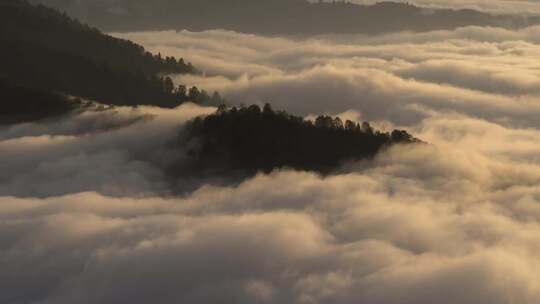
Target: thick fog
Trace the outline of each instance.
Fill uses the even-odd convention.
[[[159,117],[127,123],[126,117],[114,117],[116,129],[92,135],[85,134],[63,122],[46,125],[27,125],[3,132],[0,152],[6,163],[8,184],[3,186],[0,211],[1,281],[3,288],[0,300],[5,303],[115,303],[128,300],[132,303],[353,303],[533,303],[540,295],[539,285],[540,191],[539,134],[536,130],[512,129],[488,122],[457,115],[431,117],[416,125],[416,134],[434,144],[414,147],[398,147],[381,155],[372,163],[350,164],[349,172],[324,178],[308,172],[277,171],[270,175],[252,178],[235,187],[204,186],[182,197],[161,194],[165,184],[148,153],[159,149],[183,118],[207,111],[189,106],[162,112]],[[146,155],[138,160],[131,155],[139,153]],[[47,153],[35,156],[38,147]]]
[[[215,109],[199,107],[192,104],[185,104],[174,110],[145,107],[135,109],[119,107],[106,109],[93,108],[57,119],[38,123],[23,124],[0,129],[0,154],[5,161],[0,164],[0,169],[3,173],[0,178],[0,195],[42,197],[89,191],[95,191],[108,195],[118,196],[143,195],[169,192],[168,178],[164,173],[167,167],[181,161],[186,152],[177,146],[179,135],[179,129],[186,121],[200,115],[212,113]]]
[[[281,38],[269,38],[223,31],[141,33],[120,35],[142,43],[152,50],[191,58],[195,65],[205,72],[206,76],[180,76],[177,81],[222,92],[229,100],[246,103],[271,101],[275,105],[304,115],[323,112],[338,113],[349,110],[356,110],[369,120],[387,120],[401,124],[410,125],[434,113],[455,112],[502,123],[530,127],[538,127],[540,77],[537,59],[540,54],[538,42],[539,26],[516,31],[493,28],[468,27],[452,31],[441,31],[417,34],[409,33],[370,37],[356,35],[296,40]]]
[[[0,269],[0,303],[280,303],[489,304],[535,303],[540,296],[540,135],[538,119],[540,105],[537,27],[517,32],[486,28],[466,28],[458,30],[420,34],[395,34],[373,38],[358,36],[327,37],[305,40],[270,38],[219,31],[196,33],[183,32],[137,33],[125,35],[154,51],[190,58],[206,76],[177,76],[177,81],[221,91],[229,100],[240,103],[271,102],[275,107],[306,115],[328,113],[376,121],[383,126],[402,126],[429,145],[397,146],[379,155],[375,160],[348,164],[339,173],[324,177],[308,172],[282,170],[250,178],[235,186],[219,186],[199,181],[197,189],[177,196],[171,189],[194,181],[169,181],[164,171],[170,163],[182,161],[183,149],[173,145],[186,121],[198,115],[210,114],[214,109],[189,104],[169,110],[146,107],[91,109],[48,121],[0,128]]]

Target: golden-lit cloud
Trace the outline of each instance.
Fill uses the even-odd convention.
[[[196,33],[183,32],[137,33],[125,35],[165,54],[190,57],[207,75],[177,76],[177,80],[221,91],[234,102],[271,102],[276,107],[304,114],[334,113],[353,118],[374,120],[389,126],[402,126],[430,144],[392,147],[371,160],[345,164],[334,174],[323,177],[314,173],[282,169],[248,178],[236,185],[217,185],[205,180],[170,180],[164,169],[183,160],[185,150],[172,144],[188,119],[211,113],[215,109],[188,104],[175,109],[137,108],[90,109],[53,120],[0,128],[0,237],[0,303],[70,303],[354,303],[421,304],[535,303],[540,296],[540,160],[538,47],[534,27],[517,32],[485,28],[466,28],[420,34],[403,33],[379,37],[348,36],[307,39],[273,38],[219,31]]]
[[[538,242],[540,233],[540,186],[540,133],[533,129],[508,128],[495,123],[459,115],[432,115],[413,126],[415,134],[428,141],[429,145],[396,147],[381,154],[373,161],[347,164],[340,173],[323,178],[313,173],[284,170],[248,179],[237,186],[213,186],[202,181],[201,188],[179,197],[166,194],[166,179],[160,172],[177,150],[167,152],[167,143],[174,139],[184,120],[212,110],[188,105],[172,110],[115,108],[108,111],[89,112],[49,123],[20,125],[1,131],[0,156],[11,161],[2,164],[5,173],[0,193],[0,229],[2,301],[56,303],[115,303],[120,299],[129,299],[133,303],[157,302],[212,303],[227,299],[243,303],[349,303],[353,302],[410,303],[532,303],[540,294]],[[91,122],[108,121],[109,129],[97,131]]]
[[[397,33],[374,37],[358,35],[328,36],[306,39],[267,37],[223,31],[191,32],[160,32],[125,34],[119,35],[137,41],[154,50],[191,58],[205,74],[201,76],[186,75],[177,77],[177,81],[221,92],[232,101],[237,103],[268,102],[300,114],[310,114],[323,112],[340,113],[349,110],[359,111],[368,120],[388,120],[400,124],[413,124],[421,117],[433,112],[456,112],[490,120],[524,126],[538,127],[536,115],[540,114],[538,101],[540,80],[539,65],[536,58],[540,55],[538,36],[539,26],[516,31],[494,28],[467,27],[451,31],[439,31],[424,33]]]

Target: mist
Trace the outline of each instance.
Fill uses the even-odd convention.
[[[203,185],[181,196],[166,194],[167,184],[154,155],[167,163],[162,143],[173,139],[183,120],[208,111],[193,106],[170,110],[120,110],[114,114],[105,112],[92,119],[115,121],[113,129],[96,131],[79,114],[72,125],[61,122],[24,125],[2,130],[0,156],[9,160],[2,168],[9,183],[1,187],[0,228],[2,302],[21,303],[117,303],[119,299],[137,303],[159,302],[210,303],[232,302],[249,303],[344,303],[359,302],[392,303],[532,303],[539,296],[538,281],[539,260],[538,251],[540,210],[538,206],[540,171],[540,134],[534,129],[507,128],[495,123],[459,115],[435,115],[414,125],[415,134],[433,144],[393,148],[381,154],[374,161],[349,164],[344,172],[323,177],[311,172],[281,170],[247,179],[237,186]],[[38,157],[32,153],[38,145],[45,153]],[[153,115],[143,120],[131,118],[149,114]]]
[[[311,118],[320,114],[330,114],[360,122],[366,120],[383,129],[403,128],[427,144],[397,145],[379,152],[374,159],[346,162],[330,174],[280,168],[229,183],[216,176],[197,179],[180,174],[170,175],[170,169],[190,160],[180,137],[190,120],[216,112],[214,107],[185,103],[175,108],[105,106],[98,103],[41,121],[0,126],[0,303],[26,304],[101,303],[279,303],[490,304],[535,303],[540,296],[540,101],[539,26],[516,30],[473,26],[421,33],[403,32],[375,36],[357,35],[324,35],[307,38],[273,37],[222,30],[115,33],[111,35],[136,41],[152,52],[189,59],[201,74],[170,75],[176,83],[219,91],[231,105],[270,103],[274,108]],[[513,1],[493,1],[492,7],[508,6]],[[480,1],[463,4],[488,5]]]
[[[497,28],[468,27],[450,31],[392,34],[373,37],[357,35],[323,36],[317,38],[303,39],[272,38],[224,31],[192,32],[153,32],[116,35],[140,42],[152,50],[190,57],[206,76],[186,75],[176,77],[176,81],[219,91],[227,98],[236,103],[270,102],[278,107],[305,115],[320,113],[340,113],[351,110],[356,111],[366,120],[386,120],[396,124],[412,125],[434,113],[453,112],[514,126],[537,127],[539,80],[537,58],[539,51],[536,34],[540,28],[534,27],[513,31]]]

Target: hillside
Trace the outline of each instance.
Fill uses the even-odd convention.
[[[81,105],[80,101],[76,100],[71,100],[63,95],[42,90],[26,88],[0,81],[0,101],[2,101],[0,116],[0,126],[9,124],[35,121],[68,113],[70,111],[75,109]]]
[[[373,5],[359,5],[342,1],[322,2],[309,2],[305,0],[231,0],[227,1],[217,0],[157,0],[153,1],[133,0],[102,1],[82,0],[78,1],[64,0],[32,0],[65,10],[70,14],[91,23],[107,31],[131,31],[173,29],[186,29],[194,31],[219,28],[237,31],[263,34],[310,35],[332,33],[353,33],[376,34],[395,31],[424,31],[453,28],[473,25],[515,28],[538,23],[539,18],[504,15],[494,15],[468,9],[455,10],[449,9],[428,9],[407,4],[390,2],[383,2]]]
[[[40,5],[33,5],[23,0],[2,0],[0,4],[0,42],[3,46],[0,50],[0,77],[18,85],[60,92],[116,105],[153,105],[167,107],[173,107],[187,100],[196,101],[208,95],[189,96],[187,87],[176,88],[169,78],[161,76],[170,73],[195,73],[194,67],[183,60],[149,53],[141,46],[126,40],[114,38],[79,22],[53,9]]]

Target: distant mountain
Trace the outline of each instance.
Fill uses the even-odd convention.
[[[182,59],[154,55],[145,51],[143,47],[126,40],[119,39],[103,34],[98,30],[83,24],[53,9],[40,5],[34,5],[22,0],[0,0],[0,79],[16,85],[74,95],[114,105],[153,105],[165,107],[173,107],[185,101],[200,101],[211,97],[198,89],[190,90],[184,87],[175,87],[170,78],[161,76],[170,73],[191,73],[195,71],[194,67]]]
[[[331,33],[353,33],[376,34],[395,31],[425,31],[443,29],[450,29],[463,26],[495,26],[517,28],[540,22],[539,17],[528,17],[505,15],[494,15],[468,9],[455,10],[447,9],[428,9],[402,3],[384,2],[368,6],[339,1],[325,2],[310,2],[303,0],[149,0],[32,0],[59,8],[106,31],[129,31],[175,29],[186,29],[194,31],[219,28],[238,31],[265,34],[309,35]]]

